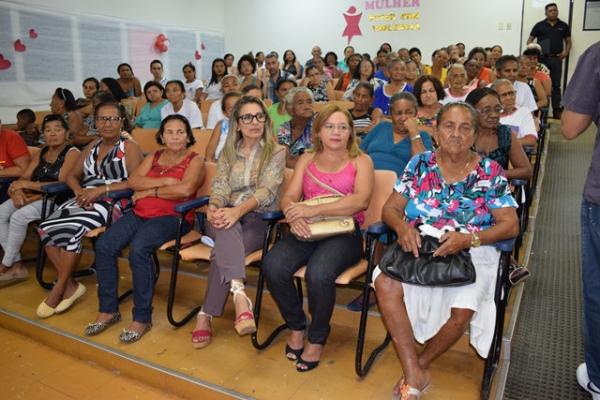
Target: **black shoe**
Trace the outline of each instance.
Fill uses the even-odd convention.
[[[527,280],[530,275],[530,271],[525,267],[519,264],[511,264],[511,270],[509,273],[509,281],[511,285],[515,286]]]
[[[286,353],[286,358],[292,361],[297,361],[300,357],[303,352],[304,348],[296,349],[291,348],[287,343],[286,345],[285,351]]]
[[[296,370],[299,372],[307,372],[317,367],[319,363],[319,360],[315,361],[307,361],[303,360],[299,355],[297,362],[296,363]],[[301,368],[300,365],[303,365],[307,368]]]

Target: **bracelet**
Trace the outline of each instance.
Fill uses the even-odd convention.
[[[154,197],[159,197],[158,194],[158,189],[160,188],[156,187],[154,190]]]
[[[413,141],[421,139],[421,135],[419,134],[415,135],[415,136],[411,138],[411,141]]]

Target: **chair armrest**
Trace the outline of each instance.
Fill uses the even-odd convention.
[[[262,216],[263,221],[272,222],[276,222],[284,218],[284,215],[282,211],[270,211],[268,212],[264,212]]]
[[[108,193],[106,197],[107,197],[113,200],[119,200],[124,198],[128,198],[132,197],[134,192],[132,190],[128,189],[124,189],[124,190],[113,191]]]
[[[516,238],[510,238],[512,239],[507,239],[494,243],[494,245],[499,251],[506,252],[512,252]]]
[[[185,202],[179,204],[175,207],[175,211],[179,213],[187,213],[187,212],[197,208],[203,206],[207,205],[209,201],[209,196],[205,196],[198,198],[189,200]]]
[[[386,233],[392,229],[382,221],[369,225],[367,232],[369,234],[377,235],[381,235]]]
[[[57,194],[63,192],[69,191],[70,189],[66,183],[60,182],[56,182],[54,183],[46,184],[41,186],[41,191],[48,194]]]

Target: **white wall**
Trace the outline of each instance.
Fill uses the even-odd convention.
[[[509,53],[516,53],[519,49],[522,6],[523,0],[465,0],[457,1],[435,0],[416,0],[420,7],[408,8],[403,7],[379,10],[367,10],[366,5],[372,1],[340,0],[335,1],[317,0],[255,0],[241,12],[241,3],[236,0],[225,0],[226,27],[225,38],[226,48],[238,57],[245,52],[261,50],[266,52],[275,50],[282,54],[286,48],[293,49],[302,63],[310,57],[311,46],[319,44],[324,52],[332,50],[340,56],[348,40],[341,35],[346,25],[342,13],[354,5],[363,14],[360,25],[363,36],[354,37],[351,43],[359,51],[374,54],[382,42],[390,42],[394,50],[404,47],[417,46],[422,50],[424,61],[429,64],[432,51],[436,48],[460,41],[464,42],[467,48],[500,44]],[[368,17],[393,12],[397,14],[416,11],[420,13],[420,30],[389,32],[374,32]],[[394,23],[408,23],[413,21],[401,21],[397,19]],[[395,0],[387,0],[387,4],[393,4]],[[378,1],[385,4],[386,0]]]
[[[584,13],[585,1],[574,1],[573,7],[572,36],[573,46],[570,54],[568,70],[569,76],[569,80],[575,69],[578,59],[581,55],[588,47],[597,42],[600,41],[600,31],[583,31]]]

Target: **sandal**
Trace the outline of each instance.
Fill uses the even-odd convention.
[[[319,365],[320,360],[314,361],[306,361],[301,358],[301,356],[299,356],[296,362],[296,370],[299,372],[307,372],[315,368]],[[307,368],[302,368],[301,365],[303,365]]]
[[[293,361],[297,361],[300,357],[304,351],[304,347],[303,347],[299,349],[295,349],[291,348],[287,343],[285,349],[286,357],[287,359]]]
[[[430,384],[427,384],[424,388],[420,390],[413,387],[406,383],[402,383],[398,394],[392,393],[392,400],[409,400],[410,396],[414,396],[414,400],[419,400],[421,396],[424,392],[428,390]]]
[[[143,337],[152,327],[152,323],[147,323],[149,324],[146,324],[144,329],[140,332],[126,329],[123,329],[123,330],[119,336],[119,340],[124,343],[132,343],[137,341]]]
[[[241,336],[254,333],[256,332],[256,326],[253,313],[252,311],[246,311],[238,314],[234,323],[234,327],[238,334]],[[244,285],[241,281],[237,280],[232,280],[230,290],[233,295],[234,303],[236,295],[240,295],[244,297],[248,304],[249,309],[252,310],[252,305],[251,301],[247,296],[244,291]]]
[[[530,272],[528,268],[514,261],[509,267],[509,275],[508,279],[512,286],[515,286],[522,282],[526,281],[530,277]]]
[[[197,349],[200,349],[206,347],[210,344],[212,337],[212,331],[205,329],[192,330],[192,346]],[[208,316],[209,322],[212,321],[212,315],[207,314],[202,311],[198,312],[198,316],[203,315]]]
[[[110,318],[105,321],[101,322],[89,323],[86,327],[84,333],[87,336],[93,336],[98,334],[102,332],[111,326],[121,321],[121,314],[117,311],[116,313],[112,314]]]

